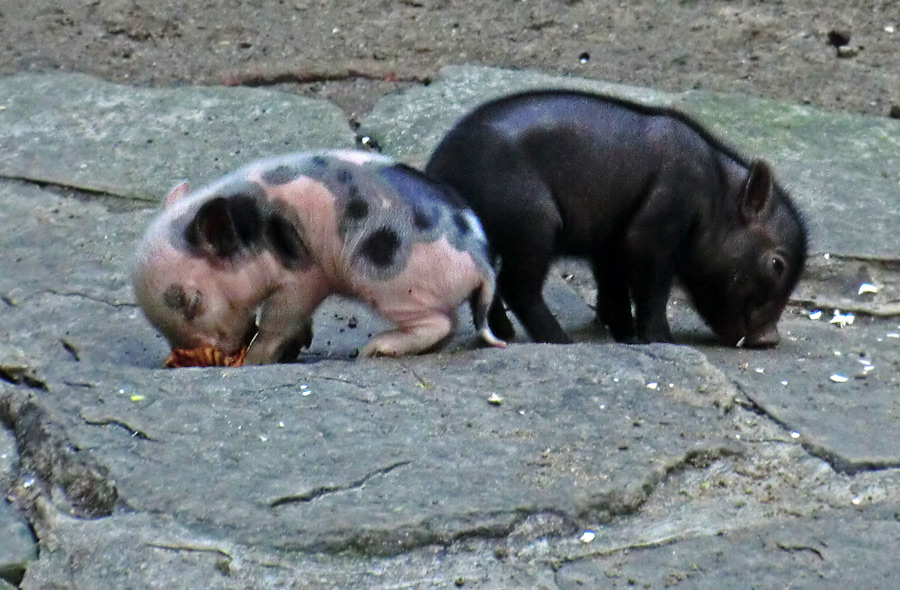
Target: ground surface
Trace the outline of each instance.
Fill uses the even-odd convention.
[[[900,588],[900,568],[893,556],[900,541],[900,239],[900,122],[886,117],[900,94],[892,54],[900,12],[890,3],[625,2],[183,2],[16,3],[0,0],[0,75],[0,126],[0,491],[0,589],[201,588],[573,590],[581,588]],[[766,156],[807,216],[814,235],[808,269],[780,325],[783,342],[769,351],[718,346],[681,297],[668,307],[678,345],[618,346],[592,324],[593,284],[584,266],[566,260],[550,274],[547,299],[578,345],[534,345],[519,336],[507,350],[477,349],[468,320],[445,351],[408,359],[351,360],[354,350],[384,326],[363,308],[332,299],[317,313],[314,343],[297,364],[245,369],[161,370],[168,347],[140,315],[129,284],[131,255],[163,192],[181,177],[200,183],[250,159],[283,150],[353,145],[364,134],[402,160],[419,165],[457,116],[490,97],[526,88],[572,85],[684,109],[748,154]],[[848,58],[827,43],[830,31],[850,33]],[[267,85],[336,103],[261,89],[223,88],[220,84]],[[640,86],[602,84],[559,74],[576,74]],[[540,68],[552,75],[471,65]]]
[[[534,68],[674,91],[696,88],[753,94],[820,106],[828,109],[888,114],[892,106],[900,109],[900,73],[896,49],[900,40],[900,8],[895,0],[737,1],[646,0],[623,2],[607,0],[501,0],[482,2],[439,0],[161,0],[153,2],[106,0],[61,3],[49,0],[25,2],[2,0],[0,7],[0,73],[61,70],[87,72],[115,81],[143,84],[278,84],[285,89],[334,100],[353,117],[362,113],[383,93],[433,77],[442,65],[462,63]],[[829,39],[831,31],[847,37],[850,57],[840,57]]]

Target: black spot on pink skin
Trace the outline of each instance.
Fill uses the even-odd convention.
[[[294,269],[307,266],[312,259],[297,227],[281,214],[273,214],[267,219],[265,232],[268,245],[270,250],[285,268]]]
[[[258,205],[258,201],[253,197],[241,195],[230,198],[229,209],[238,239],[241,244],[247,246],[252,246],[258,242],[262,236],[262,220]]]
[[[367,202],[360,198],[352,198],[347,204],[345,210],[345,214],[349,219],[359,220],[365,218],[369,212],[369,206]]]
[[[181,313],[187,321],[193,320],[200,311],[202,300],[202,296],[200,292],[196,292],[189,301],[187,295],[182,285],[172,284],[166,290],[163,294],[163,301],[166,306]]]
[[[337,180],[345,185],[349,183],[354,179],[352,174],[349,170],[344,169],[337,171]]]
[[[185,238],[192,247],[202,252],[219,257],[231,257],[244,248],[255,249],[259,244],[262,237],[263,220],[259,208],[259,201],[254,195],[237,194],[226,197],[215,197],[201,207],[185,231]]]
[[[392,229],[385,227],[376,230],[362,242],[359,248],[359,254],[373,263],[376,267],[385,268],[392,265],[396,254],[400,245],[400,239],[396,232]]]
[[[172,284],[166,290],[163,294],[163,300],[166,306],[172,309],[180,309],[186,304],[187,298],[184,288],[180,285]]]
[[[413,212],[413,222],[416,228],[423,231],[432,229],[437,224],[440,212],[434,207],[427,208],[420,205],[415,205]]]
[[[454,223],[457,228],[460,235],[463,236],[467,235],[471,230],[468,221],[465,216],[462,212],[455,212],[452,218]]]
[[[280,165],[272,169],[268,170],[262,174],[262,179],[267,185],[274,186],[286,184],[296,179],[302,175],[299,169],[288,165]]]

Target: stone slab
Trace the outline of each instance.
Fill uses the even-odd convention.
[[[536,72],[472,66],[448,66],[428,87],[417,87],[383,98],[362,121],[359,134],[373,137],[386,153],[422,166],[440,139],[462,115],[484,101],[514,92],[542,88],[569,88],[608,94],[652,105],[676,108],[694,116],[714,132],[750,157],[760,157],[774,164],[779,180],[791,191],[811,223],[814,251],[896,258],[900,255],[900,211],[895,205],[900,184],[900,121],[874,116],[824,112],[811,107],[749,97],[696,91],[670,95],[650,89]]]
[[[830,313],[820,320],[810,320],[806,314],[788,314],[779,325],[785,338],[775,350],[736,352],[710,346],[700,348],[761,411],[781,424],[814,454],[826,460],[837,472],[856,473],[864,470],[900,467],[900,396],[900,375],[896,369],[900,360],[900,341],[895,337],[900,330],[897,320],[885,322],[859,316],[854,324],[843,327],[829,323]]]
[[[693,453],[717,455],[731,446],[722,409],[732,398],[731,386],[698,354],[688,348],[665,345],[638,348],[587,344],[563,347],[548,356],[543,346],[519,345],[500,357],[490,350],[435,355],[400,361],[324,361],[311,364],[235,370],[126,370],[110,365],[58,364],[36,372],[48,391],[33,394],[41,404],[52,405],[75,445],[109,470],[121,501],[130,511],[172,514],[180,523],[241,544],[292,551],[351,549],[385,555],[464,537],[479,531],[508,531],[526,515],[549,512],[571,522],[635,510],[662,475]],[[490,405],[489,396],[503,391],[503,405]]]
[[[157,202],[177,183],[185,179],[200,186],[251,160],[282,153],[330,147],[354,147],[355,137],[342,110],[329,103],[280,92],[222,87],[141,88],[110,83],[85,74],[22,74],[0,79],[0,176],[77,188],[82,190]]]
[[[556,580],[559,590],[573,590],[581,588],[661,588],[676,587],[680,589],[761,588],[895,588],[900,584],[900,566],[887,555],[900,539],[900,522],[897,518],[896,506],[866,512],[846,510],[832,512],[814,520],[781,517],[738,531],[727,531],[717,535],[700,535],[674,543],[662,543],[585,556],[560,566]],[[872,555],[883,554],[886,558],[872,562]]]
[[[0,499],[0,589],[5,588],[4,581],[18,583],[30,563],[37,558],[37,543],[23,516],[5,499]],[[0,428],[0,490],[9,490],[18,471],[18,456],[15,438],[6,429]]]
[[[38,556],[37,544],[24,518],[15,511],[10,504],[4,501],[0,503],[0,589],[4,588],[3,583],[19,583],[27,568]]]

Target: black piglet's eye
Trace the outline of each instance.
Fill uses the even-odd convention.
[[[773,256],[770,262],[770,266],[775,276],[779,278],[784,274],[786,267],[785,261],[779,256]]]

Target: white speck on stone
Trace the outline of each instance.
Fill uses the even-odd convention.
[[[658,388],[658,383],[656,382],[651,382],[646,384],[646,386],[648,389],[655,390]]]
[[[586,544],[591,542],[596,538],[596,533],[590,530],[585,530],[581,536],[580,539],[581,542]]]
[[[765,369],[761,367],[759,367],[755,369],[755,372],[759,374],[763,374],[765,371]]]
[[[278,427],[280,428],[284,428],[285,426],[284,422],[283,421],[279,421],[278,423]]]
[[[307,396],[311,395],[312,391],[310,390],[305,390],[301,391],[302,396],[306,397]]]
[[[885,27],[884,25],[884,30],[886,33],[893,34],[895,31],[895,27],[892,25],[886,25]]]
[[[877,293],[880,291],[880,287],[870,283],[862,283],[858,289],[858,295],[869,293]]]
[[[782,380],[781,383],[783,386],[787,386],[789,382],[787,381],[789,380]]]
[[[820,310],[815,310],[809,314],[809,318],[812,320],[819,320],[822,316],[822,311]]]
[[[264,435],[259,435],[259,438],[261,442],[267,442],[268,440],[268,436]]]
[[[848,377],[838,374],[833,374],[829,377],[831,381],[837,383],[844,383],[848,381]]]
[[[855,496],[851,499],[851,503],[855,506],[856,506],[860,505],[862,500],[861,499],[859,496]]]
[[[842,328],[848,325],[852,325],[856,317],[852,313],[842,314],[839,310],[835,309],[833,318],[828,322],[831,324],[838,324]]]
[[[501,405],[503,402],[503,398],[496,393],[497,392],[492,392],[489,398],[488,399],[488,403],[494,405]]]
[[[900,333],[896,333],[892,332],[891,333],[887,333],[886,336],[888,338],[896,339],[900,339]]]
[[[791,438],[793,439],[797,439],[800,437],[800,433],[796,431],[792,431],[790,434]]]

